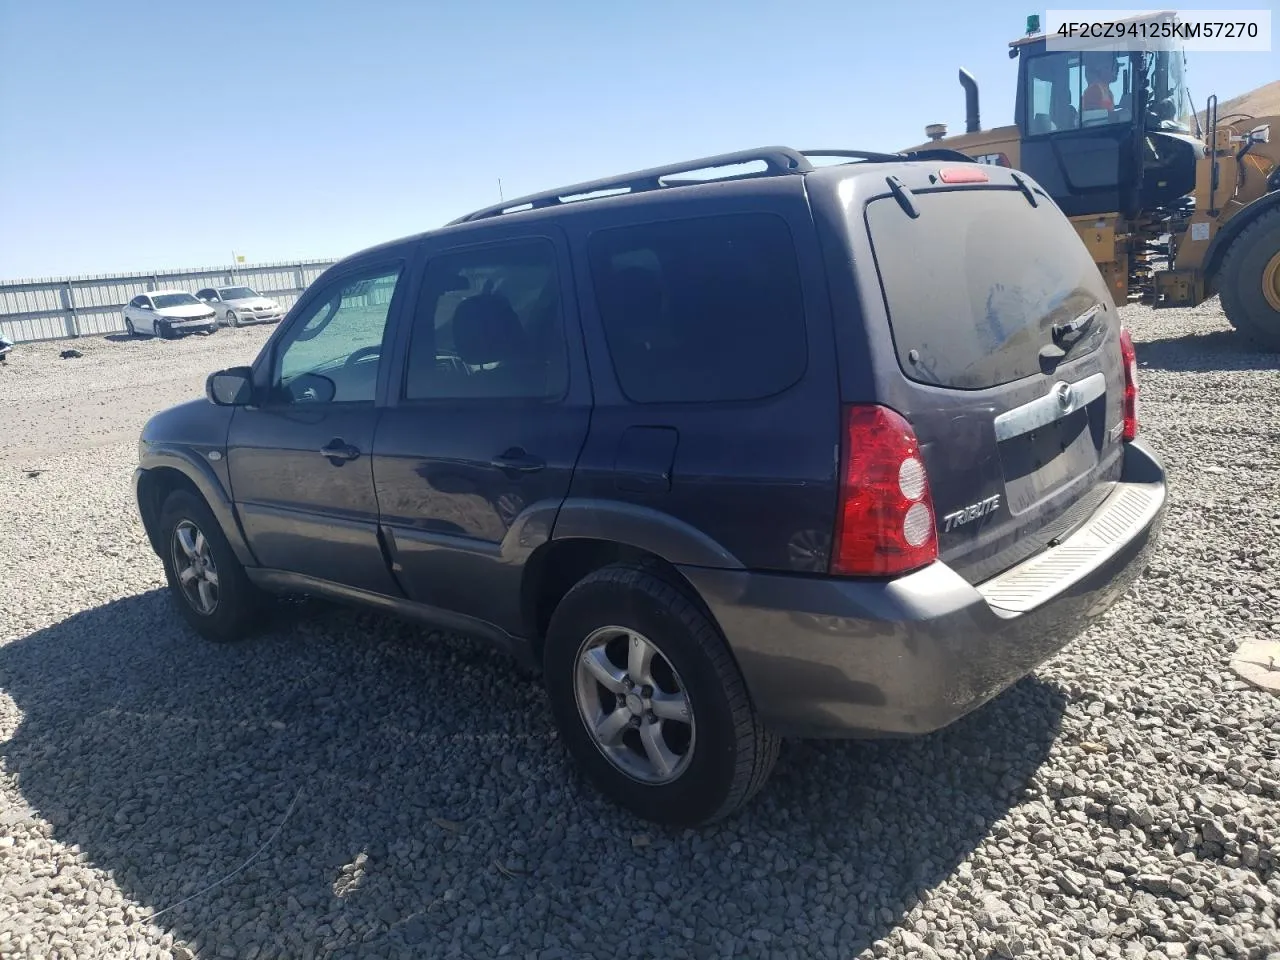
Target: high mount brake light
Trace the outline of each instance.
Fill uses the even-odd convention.
[[[905,573],[928,565],[937,558],[935,515],[927,475],[916,436],[909,423],[893,410],[877,405],[857,405],[845,407],[841,455],[840,493],[830,569],[836,575],[885,576]]]
[[[968,183],[985,183],[990,181],[986,172],[982,170],[977,163],[970,166],[949,168],[943,168],[939,173],[939,178],[941,182],[949,184]]]

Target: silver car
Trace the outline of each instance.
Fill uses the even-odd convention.
[[[261,295],[248,286],[208,287],[198,291],[195,297],[213,307],[220,323],[236,327],[245,324],[280,321],[285,312],[276,301]]]

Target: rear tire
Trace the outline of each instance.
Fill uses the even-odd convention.
[[[544,648],[544,677],[554,718],[572,756],[607,798],[645,819],[662,824],[692,826],[718,821],[739,811],[764,785],[776,762],[780,741],[765,729],[748,696],[745,683],[720,632],[684,590],[648,568],[621,564],[605,567],[585,577],[563,597],[552,616]],[[638,639],[653,650],[647,669],[629,658]],[[618,713],[626,715],[612,729],[622,733],[597,736]],[[595,669],[581,668],[595,653]],[[651,683],[636,683],[647,675]]]
[[[162,505],[159,520],[159,538],[162,560],[170,592],[182,616],[195,631],[207,640],[218,643],[236,642],[248,636],[262,611],[263,595],[248,579],[212,512],[203,500],[188,490],[179,489],[170,493]]]
[[[1280,208],[1265,213],[1233,240],[1225,254],[1219,273],[1218,287],[1223,308],[1230,323],[1238,331],[1267,351],[1280,352]]]

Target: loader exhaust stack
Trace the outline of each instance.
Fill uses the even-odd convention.
[[[974,133],[980,131],[981,127],[980,122],[978,88],[977,83],[973,75],[961,67],[959,71],[959,80],[965,90],[966,108],[966,133]]]

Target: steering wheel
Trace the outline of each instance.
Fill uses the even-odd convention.
[[[349,355],[343,365],[343,369],[345,370],[366,359],[379,356],[380,352],[380,345],[372,345],[361,348]]]

